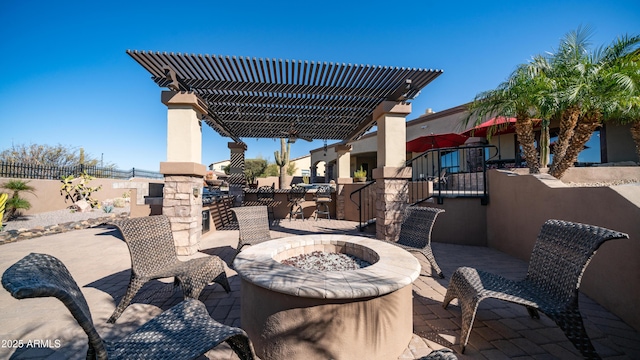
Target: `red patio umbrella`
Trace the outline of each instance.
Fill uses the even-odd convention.
[[[423,152],[432,149],[439,148],[456,147],[464,144],[468,137],[467,135],[454,133],[447,133],[443,134],[432,134],[416,138],[406,143],[406,150],[409,152]]]
[[[499,116],[486,121],[472,128],[461,133],[462,134],[472,137],[486,137],[490,129],[494,128],[491,134],[496,135],[515,133],[515,129],[516,117],[505,117]],[[534,122],[539,122],[541,119],[533,119]]]

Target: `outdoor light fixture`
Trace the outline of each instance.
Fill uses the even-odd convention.
[[[193,193],[194,197],[198,198],[197,197],[199,196],[200,190],[199,188],[195,187],[193,189]]]

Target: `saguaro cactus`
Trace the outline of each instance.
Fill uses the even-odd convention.
[[[285,167],[289,162],[290,147],[290,143],[287,143],[284,138],[280,138],[281,148],[281,152],[275,151],[274,154],[275,161],[279,168],[279,186],[281,190],[287,187],[286,182],[286,174]]]

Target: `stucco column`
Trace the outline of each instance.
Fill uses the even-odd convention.
[[[201,119],[206,110],[203,102],[195,94],[187,92],[163,91],[161,95],[161,101],[168,107],[167,126],[167,161],[160,164],[160,171],[165,177],[163,192],[163,214],[169,216],[177,253],[181,255],[191,255],[199,250],[202,228],[202,197],[203,178],[206,172],[206,168],[201,162],[202,143],[201,124]]]
[[[411,111],[411,105],[407,103],[401,103],[389,101],[385,101],[374,110],[373,116],[376,120],[378,128],[377,135],[377,165],[372,174],[376,182],[376,238],[395,242],[399,235],[402,217],[408,201],[408,181],[411,177],[411,169],[405,166],[406,158],[406,117]]]
[[[337,145],[335,148],[337,155],[336,165],[337,169],[336,192],[336,218],[339,220],[344,220],[345,216],[345,199],[348,194],[344,194],[344,184],[348,184],[354,182],[350,176],[350,160],[352,145]]]
[[[234,196],[234,206],[241,206],[243,202],[244,190],[243,192],[246,182],[244,171],[245,167],[245,152],[247,148],[246,144],[242,143],[229,142],[228,147],[230,150],[230,173],[228,181],[229,185],[229,195]]]

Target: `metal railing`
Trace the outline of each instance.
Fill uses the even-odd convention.
[[[359,214],[359,230],[362,232],[366,226],[375,223],[376,217],[375,205],[376,197],[376,193],[374,184],[377,182],[372,181],[350,193],[350,199],[357,207]],[[357,194],[357,201],[353,200],[353,196]]]
[[[158,179],[164,178],[161,173],[133,168],[129,170],[123,170],[93,166],[80,165],[63,167],[57,166],[46,166],[40,165],[0,161],[0,177],[5,178],[19,178],[34,179],[59,180],[63,177],[71,175],[77,175],[85,173],[96,178],[127,179],[135,177]]]
[[[410,190],[411,203],[416,204],[432,197],[437,199],[438,203],[442,204],[445,198],[463,197],[472,198],[480,198],[483,204],[488,203],[487,170],[487,162],[496,157],[498,153],[497,147],[493,145],[475,145],[458,147],[431,149],[407,161],[406,165],[412,167],[412,178]]]
[[[438,203],[442,204],[445,198],[463,197],[468,198],[480,198],[483,205],[488,204],[487,168],[495,167],[499,160],[494,160],[498,153],[497,147],[493,145],[475,145],[467,146],[435,149],[429,150],[407,161],[406,166],[412,167],[412,177],[408,187],[408,203],[412,205],[418,204],[432,198],[436,198]],[[376,196],[374,186],[375,180],[350,193],[350,199],[357,207],[359,214],[359,228],[362,232],[365,227],[376,222],[375,204]]]

